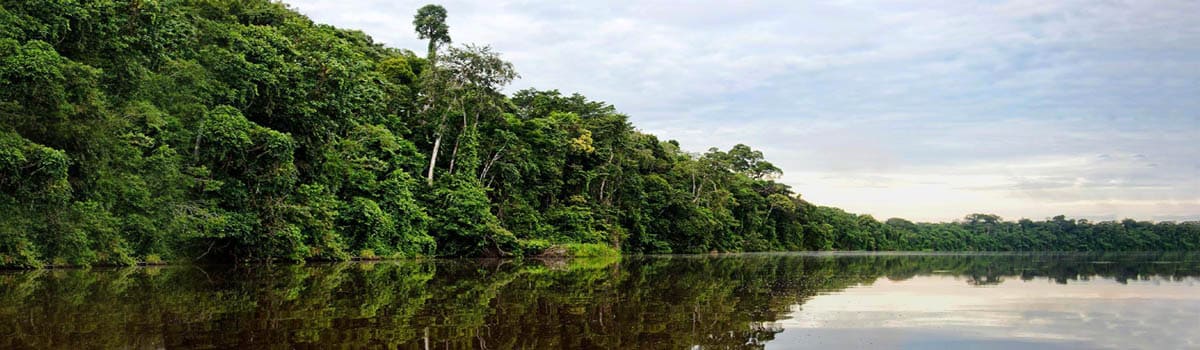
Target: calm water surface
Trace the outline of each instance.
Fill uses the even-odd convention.
[[[738,348],[1065,349],[1200,348],[1200,254],[1130,254],[1108,255],[1054,254],[960,255],[885,254],[753,254],[724,256],[629,257],[618,260],[528,261],[441,260],[294,266],[218,266],[0,272],[0,349],[199,349],[232,348],[297,349],[359,348],[448,349],[553,349],[570,348],[653,349]]]

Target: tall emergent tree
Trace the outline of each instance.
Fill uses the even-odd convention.
[[[439,48],[443,45],[451,44],[451,39],[448,32],[448,26],[445,22],[447,18],[447,11],[440,5],[429,4],[420,8],[414,17],[413,24],[420,39],[429,39],[427,56],[430,61],[434,61]]]
[[[445,22],[447,15],[446,9],[439,5],[429,4],[420,8],[414,18],[413,22],[414,28],[420,39],[429,39],[427,57],[430,66],[421,77],[423,96],[423,106],[421,111],[427,115],[427,120],[432,120],[434,127],[432,131],[434,141],[431,147],[429,163],[426,175],[426,181],[428,185],[433,185],[434,175],[441,144],[444,135],[447,111],[439,105],[445,102],[442,92],[448,88],[448,76],[437,67],[437,54],[441,46],[451,43],[448,26]]]

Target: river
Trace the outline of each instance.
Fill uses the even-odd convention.
[[[293,265],[191,266],[0,271],[0,349],[202,349],[225,348],[288,349],[366,348],[444,349],[647,349],[735,348],[978,349],[1163,349],[1200,347],[1200,255],[1179,253],[1067,254],[779,253],[773,254],[625,257],[619,259],[533,260],[425,260]]]

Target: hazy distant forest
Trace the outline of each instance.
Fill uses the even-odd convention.
[[[696,154],[637,130],[612,105],[555,90],[524,90],[505,96],[502,88],[519,76],[512,65],[487,46],[453,44],[444,8],[430,4],[406,19],[429,47],[412,50],[384,47],[361,32],[317,24],[283,5],[265,0],[168,0],[40,1],[0,0],[0,266],[25,267],[176,261],[287,261],[444,256],[525,256],[542,254],[687,253],[801,250],[928,250],[951,251],[1064,250],[1200,250],[1200,223],[1070,220],[1061,216],[1041,221],[1004,221],[995,215],[973,214],[956,223],[914,223],[897,217],[885,221],[807,202],[786,185],[774,181],[782,172],[745,144]]]

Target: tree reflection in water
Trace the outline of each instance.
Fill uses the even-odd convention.
[[[1179,280],[1200,275],[1200,256],[1182,254],[1073,255],[1069,254],[940,255],[873,254],[752,254],[723,256],[626,257],[622,259],[558,261],[435,260],[293,266],[186,266],[110,269],[25,271],[0,273],[0,349],[159,348],[404,348],[408,349],[613,348],[761,348],[783,330],[776,322],[813,296],[884,278],[898,280],[933,274],[962,276],[971,285],[991,285],[1012,278],[1027,280],[1044,277],[1063,284],[1078,279],[1104,278],[1122,281],[1156,278]]]

